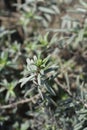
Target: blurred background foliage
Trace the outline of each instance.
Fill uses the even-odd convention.
[[[7,0],[0,0],[0,130],[87,130],[87,17],[87,0],[75,0],[77,1],[69,0]]]

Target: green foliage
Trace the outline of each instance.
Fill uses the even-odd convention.
[[[62,130],[87,130],[87,68],[87,44],[86,46],[87,38],[87,22],[83,18],[83,23],[78,22],[72,18],[66,16],[60,20],[60,29],[56,28],[50,28],[50,25],[55,22],[56,17],[62,17],[59,15],[63,14],[62,9],[64,8],[63,5],[56,0],[39,1],[33,0],[29,0],[22,4],[13,4],[17,9],[16,13],[18,13],[20,17],[13,28],[9,28],[1,27],[0,30],[0,130]],[[87,5],[84,1],[80,0],[81,8],[75,10],[71,10],[71,12],[81,13],[85,15],[85,13],[87,10]],[[19,29],[19,34],[22,34],[22,30],[19,28],[16,30],[17,26],[22,28],[24,36],[22,43],[17,42],[20,38],[16,38],[16,42],[14,39],[15,35]],[[15,15],[12,11],[13,15]]]

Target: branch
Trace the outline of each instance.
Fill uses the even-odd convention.
[[[62,84],[59,82],[57,78],[55,78],[55,80],[56,84],[62,88],[70,97],[72,97],[72,93]]]
[[[16,107],[19,105],[27,103],[35,100],[36,98],[37,100],[40,96],[40,94],[38,94],[30,98],[25,99],[15,102],[11,104],[5,105],[0,106],[0,109],[8,109]]]

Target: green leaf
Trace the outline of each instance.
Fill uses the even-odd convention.
[[[80,0],[80,2],[86,9],[87,7],[87,3],[85,2],[83,1],[85,0]]]
[[[56,12],[51,9],[44,7],[39,7],[38,9],[43,12],[45,13],[54,14],[56,14],[54,13]]]
[[[48,84],[46,80],[44,80],[44,85],[47,90],[50,94],[55,96],[56,95],[54,91],[50,85]]]
[[[34,79],[35,75],[35,74],[28,77],[25,77],[19,80],[19,83],[21,83],[21,87],[23,87],[28,81],[32,81]]]

